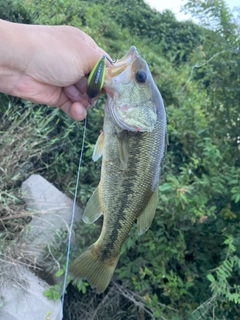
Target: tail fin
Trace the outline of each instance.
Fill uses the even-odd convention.
[[[110,282],[115,269],[119,259],[119,256],[111,260],[111,262],[107,261],[103,261],[98,258],[96,254],[94,254],[94,245],[89,248],[76,259],[73,263],[70,268],[70,272],[73,276],[87,279],[93,289],[95,287],[98,293],[102,293],[106,289]]]

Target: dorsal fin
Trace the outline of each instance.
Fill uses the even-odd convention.
[[[137,219],[138,230],[138,234],[141,235],[145,233],[148,230],[152,223],[152,221],[154,217],[157,205],[158,199],[158,187],[152,195],[146,207],[139,217]]]

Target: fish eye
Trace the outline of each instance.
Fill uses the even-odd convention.
[[[137,82],[141,83],[145,83],[147,79],[147,75],[145,71],[141,70],[136,73],[136,78]]]

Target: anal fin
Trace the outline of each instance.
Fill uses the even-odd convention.
[[[102,214],[102,212],[99,200],[99,185],[98,188],[95,189],[92,195],[88,201],[85,209],[82,218],[84,222],[90,224],[95,222]]]
[[[124,130],[117,134],[118,141],[118,145],[120,160],[122,168],[122,169],[126,169],[127,168],[129,153],[128,136],[128,134],[126,130]]]
[[[92,157],[93,161],[96,161],[102,156],[104,147],[104,134],[102,131],[98,138],[94,148],[94,151]]]

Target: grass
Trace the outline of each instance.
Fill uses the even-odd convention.
[[[82,129],[83,123],[74,121],[57,108],[52,108],[9,97],[2,99],[0,95],[0,171],[0,284],[6,277],[18,283],[20,279],[17,270],[19,265],[34,266],[33,253],[26,252],[22,239],[25,233],[29,231],[28,225],[34,213],[26,209],[26,205],[23,199],[20,188],[22,183],[33,173],[41,175],[70,197],[74,194],[75,182],[82,139]],[[80,203],[85,202],[97,184],[99,173],[95,174],[96,165],[92,164],[91,155],[96,136],[91,128],[88,132],[85,149],[85,158],[83,164],[80,182],[81,186],[78,198]],[[65,244],[67,237],[66,231],[56,230],[56,243],[50,244],[46,251],[46,262],[52,272],[56,261],[48,261],[49,249],[54,256],[59,257],[58,267],[65,267]],[[77,237],[81,239],[83,247],[86,239],[77,232]],[[99,115],[101,111],[97,110],[92,113],[93,119],[95,114]],[[78,248],[73,248],[73,254],[79,254]],[[91,127],[94,120],[88,125]],[[58,243],[62,243],[61,248]],[[64,254],[59,254],[60,250]]]
[[[19,240],[26,231],[26,225],[30,222],[33,213],[27,210],[21,194],[20,189],[22,182],[34,173],[39,173],[53,176],[56,169],[54,158],[58,160],[59,154],[64,153],[64,149],[68,142],[68,134],[73,130],[73,125],[71,122],[64,125],[61,113],[58,109],[50,108],[46,106],[38,106],[26,101],[17,101],[17,104],[9,97],[9,101],[0,107],[0,114],[1,118],[0,125],[0,224],[0,277],[6,275],[6,266],[16,266],[23,263],[29,265],[31,262],[25,259],[24,248]],[[56,124],[61,125],[62,120],[62,127],[67,130],[60,130]]]

